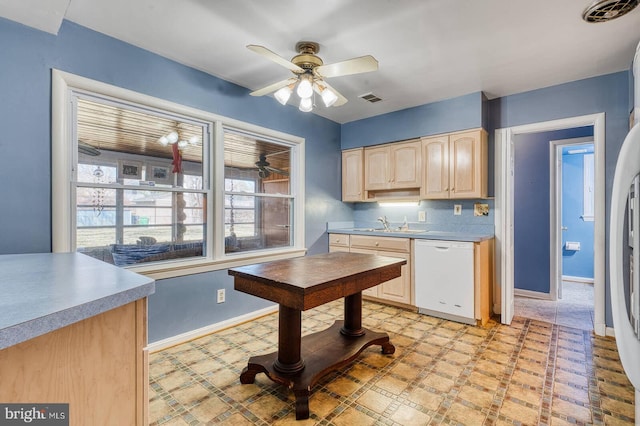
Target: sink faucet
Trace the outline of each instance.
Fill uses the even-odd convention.
[[[381,222],[383,224],[385,231],[390,231],[389,224],[388,220],[386,216],[382,216],[377,219],[377,220]]]

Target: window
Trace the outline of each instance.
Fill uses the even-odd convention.
[[[295,200],[290,188],[291,152],[292,148],[283,141],[267,139],[262,136],[241,132],[235,129],[224,128],[225,178],[225,253],[234,253],[259,249],[269,249],[292,246],[293,242],[292,235],[294,225],[292,215]]]
[[[77,139],[77,164],[74,182],[76,197],[75,246],[77,251],[120,266],[182,258],[200,257],[206,254],[204,206],[208,195],[208,188],[204,186],[203,173],[207,168],[203,163],[204,141],[208,140],[211,125],[159,111],[144,111],[138,106],[78,93],[73,96]]]
[[[234,265],[270,260],[304,254],[304,163],[304,140],[299,138],[53,70],[52,162],[53,166],[53,252],[77,251],[116,265],[131,267],[159,278],[226,268],[231,261]]]

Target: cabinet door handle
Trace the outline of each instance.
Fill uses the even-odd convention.
[[[375,242],[375,246],[378,247],[379,246],[379,242]]]
[[[438,302],[441,304],[446,305],[446,302],[440,301]]]

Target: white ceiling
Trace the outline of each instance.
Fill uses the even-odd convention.
[[[590,77],[629,69],[640,34],[640,7],[625,16],[606,23],[590,24],[581,19],[582,12],[593,0],[325,0],[313,2],[300,0],[0,0],[0,16],[55,34],[66,19],[253,90],[291,76],[291,72],[244,48],[249,44],[262,45],[288,59],[296,54],[294,48],[296,41],[309,40],[320,43],[320,55],[326,64],[370,54],[379,60],[378,72],[333,78],[327,81],[349,100],[344,106],[329,108],[316,106],[314,113],[341,123],[480,91],[493,98]],[[370,91],[384,100],[374,105],[357,97]]]

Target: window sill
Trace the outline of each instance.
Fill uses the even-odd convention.
[[[227,269],[257,263],[293,258],[306,255],[306,248],[288,248],[290,249],[274,251],[247,253],[226,257],[222,259],[211,259],[181,260],[159,263],[154,265],[136,266],[127,267],[126,269],[146,276],[157,280]]]

